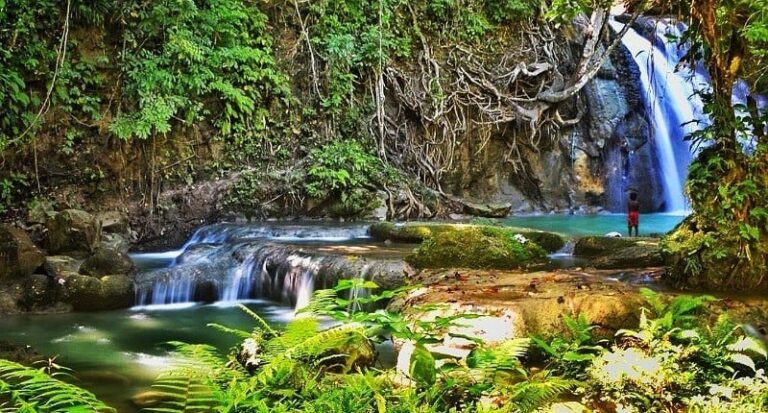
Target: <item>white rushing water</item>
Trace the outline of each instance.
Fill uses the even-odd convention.
[[[680,65],[680,58],[685,52],[685,48],[676,41],[685,29],[681,24],[666,20],[659,20],[656,25],[655,37],[652,41],[630,28],[621,41],[630,52],[639,69],[642,93],[644,94],[648,116],[652,123],[653,136],[661,167],[661,174],[664,184],[666,212],[685,214],[689,208],[684,192],[684,183],[688,167],[692,158],[690,147],[684,138],[691,133],[702,128],[706,124],[707,120],[703,112],[703,103],[696,91],[709,87],[706,75],[701,69]],[[617,32],[621,31],[624,25],[612,19],[609,24]]]
[[[324,258],[302,254],[287,254],[284,248],[275,247],[274,242],[328,242],[349,241],[368,238],[367,225],[340,226],[298,225],[244,225],[220,224],[203,227],[197,230],[180,251],[156,254],[133,254],[134,260],[154,263],[156,269],[145,272],[147,281],[137,284],[136,305],[141,306],[175,305],[200,301],[210,301],[228,303],[262,297],[278,297],[283,302],[299,309],[307,305],[312,297],[317,275]]]

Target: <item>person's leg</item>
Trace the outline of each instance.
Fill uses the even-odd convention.
[[[638,237],[639,235],[639,224],[638,224],[634,226],[635,232],[635,237]]]
[[[633,228],[631,224],[629,224],[628,227],[628,236],[631,237],[632,235],[632,228]]]

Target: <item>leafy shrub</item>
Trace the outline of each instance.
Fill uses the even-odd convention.
[[[208,1],[164,1],[131,4],[123,15],[128,16],[124,40],[127,47],[123,65],[126,81],[125,92],[135,104],[124,108],[111,125],[111,130],[122,139],[139,138],[144,139],[155,133],[165,134],[171,131],[177,118],[188,125],[205,121],[211,122],[222,136],[250,137],[263,133],[267,125],[268,107],[273,99],[288,98],[287,78],[277,69],[272,52],[272,40],[267,31],[267,16],[254,4],[231,0]],[[210,104],[215,101],[220,103],[215,107]]]

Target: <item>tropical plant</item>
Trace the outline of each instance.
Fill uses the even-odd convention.
[[[5,412],[32,413],[112,412],[117,411],[97,399],[92,393],[58,378],[67,376],[67,370],[50,360],[42,368],[32,368],[13,362],[0,359],[0,411]]]

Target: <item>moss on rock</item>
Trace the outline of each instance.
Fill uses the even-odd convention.
[[[635,242],[629,239],[615,237],[595,236],[587,236],[579,239],[576,243],[574,249],[574,255],[587,258],[599,256],[610,252],[633,246]]]
[[[449,231],[439,232],[423,242],[414,252],[406,258],[407,262],[417,268],[451,268],[507,269],[520,268],[532,264],[542,263],[547,259],[545,250],[534,242],[521,242],[515,238],[515,232],[503,228],[467,226],[453,228]]]
[[[408,223],[401,225],[397,225],[391,222],[380,222],[372,225],[369,230],[371,237],[377,240],[382,241],[388,240],[396,242],[411,243],[420,243],[440,233],[457,229],[466,228],[471,226],[460,224],[419,223]]]
[[[532,231],[519,232],[527,239],[534,242],[540,246],[546,251],[552,253],[561,250],[565,245],[565,240],[560,235],[548,232]]]
[[[527,230],[521,230],[517,228],[505,227],[500,227],[488,225],[464,224],[424,223],[406,223],[402,225],[397,225],[391,222],[380,222],[371,225],[369,229],[369,235],[374,239],[380,241],[384,241],[388,240],[396,242],[411,243],[420,243],[438,234],[451,231],[473,228],[497,230],[501,230],[511,234],[521,234],[527,239],[534,242],[543,248],[546,252],[554,252],[559,250],[564,247],[565,241],[561,236],[553,233]]]
[[[664,263],[660,252],[658,239],[650,238],[621,238],[594,236],[579,238],[574,248],[574,256],[590,259],[588,266],[600,269],[610,269],[633,268],[660,266]]]
[[[134,285],[129,277],[121,275],[115,275],[99,278],[83,275],[73,275],[65,279],[63,301],[71,305],[75,310],[88,311],[95,311],[126,308],[134,304]]]

